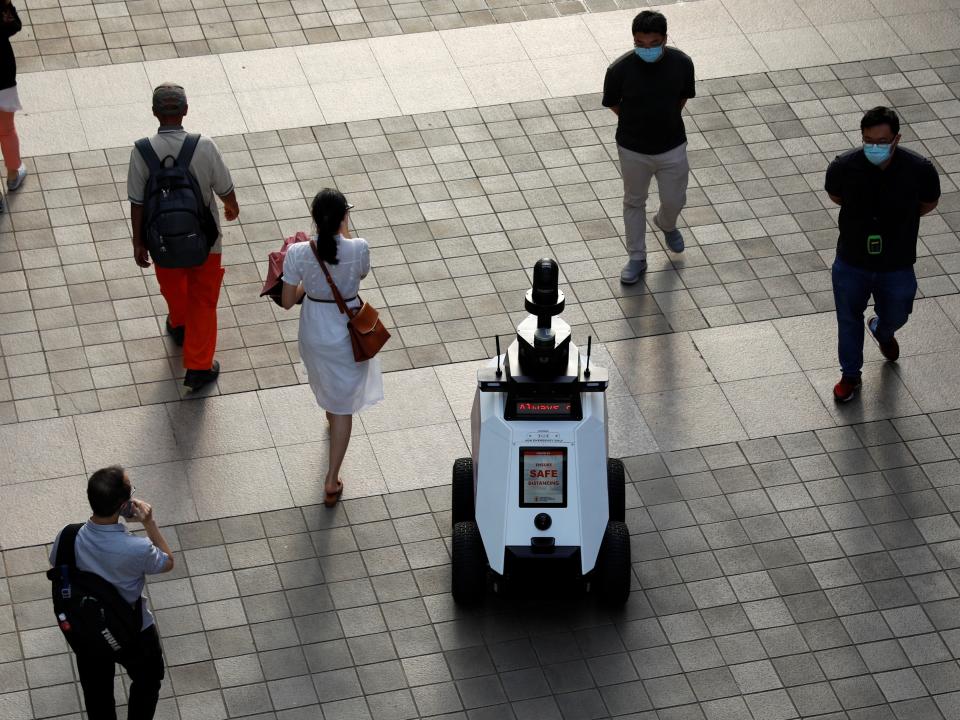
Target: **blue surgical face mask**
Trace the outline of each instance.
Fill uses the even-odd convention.
[[[649,63],[655,62],[660,59],[664,50],[663,45],[649,48],[635,47],[634,50],[637,56],[642,60]]]
[[[864,143],[864,152],[868,160],[875,165],[881,165],[885,162],[890,159],[892,153],[893,145],[889,143],[879,144],[874,144]]]

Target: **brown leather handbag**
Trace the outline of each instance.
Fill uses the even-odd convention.
[[[310,245],[324,273],[340,312],[348,317],[347,325],[351,340],[354,357],[356,362],[366,361],[374,357],[382,348],[390,338],[390,334],[381,321],[377,309],[357,296],[361,303],[359,308],[349,308],[331,276],[325,264],[319,255],[315,241],[311,240]]]

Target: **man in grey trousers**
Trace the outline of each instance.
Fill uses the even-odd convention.
[[[621,282],[628,285],[636,283],[647,267],[645,238],[646,202],[651,179],[656,176],[661,206],[652,223],[664,233],[666,246],[676,254],[684,250],[683,236],[677,228],[677,219],[685,204],[689,170],[686,151],[686,135],[681,113],[687,100],[695,96],[694,64],[688,55],[667,45],[667,22],[662,13],[644,10],[633,19],[632,28],[635,48],[612,63],[606,72],[602,103],[619,116],[616,137],[624,187],[624,220],[628,261],[621,272]]]

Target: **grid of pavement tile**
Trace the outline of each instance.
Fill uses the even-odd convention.
[[[821,191],[825,167],[834,155],[858,142],[861,110],[882,102],[896,107],[904,119],[903,140],[939,165],[944,193],[938,210],[922,220],[917,268],[921,297],[955,294],[960,283],[960,195],[957,191],[960,121],[960,56],[950,51],[705,81],[686,109],[692,170],[688,204],[681,219],[688,247],[680,257],[663,251],[662,239],[647,228],[650,268],[641,284],[624,288],[617,279],[624,259],[621,210],[622,190],[613,138],[615,117],[592,95],[217,138],[238,185],[242,219],[225,227],[225,287],[221,296],[219,354],[224,372],[213,393],[237,392],[304,382],[296,349],[297,317],[258,297],[267,255],[284,236],[309,227],[307,201],[322,185],[336,185],[352,199],[355,231],[371,241],[374,270],[364,286],[364,297],[381,309],[395,336],[382,357],[387,371],[489,357],[495,334],[513,334],[534,260],[547,253],[561,261],[568,301],[567,317],[579,335],[607,341],[831,310],[829,267],[835,247],[837,210]],[[152,270],[142,272],[130,259],[125,179],[129,148],[28,158],[32,174],[0,218],[0,422],[10,422],[174,400],[182,391],[178,350],[163,333],[164,307]]]
[[[346,501],[332,511],[316,505],[166,528],[180,562],[172,575],[154,577],[147,587],[162,636],[169,670],[158,717],[168,719],[251,717],[262,719],[393,720],[422,717],[574,720],[628,715],[637,720],[807,718],[865,720],[955,718],[960,714],[960,529],[955,514],[960,508],[960,410],[626,458],[628,511],[635,579],[632,596],[623,610],[609,611],[580,596],[561,604],[548,598],[492,597],[479,609],[457,609],[449,594],[449,489],[433,488]],[[42,573],[49,545],[3,552],[0,576],[0,715],[8,720],[81,716],[76,669],[56,626],[50,628],[49,585]]]
[[[648,6],[644,0],[119,0],[25,0],[21,12],[25,30],[13,39],[21,72],[81,67],[272,48],[485,25]],[[658,0],[656,5],[668,5],[677,0]]]

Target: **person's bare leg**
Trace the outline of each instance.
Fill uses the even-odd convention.
[[[328,470],[325,483],[325,493],[337,493],[340,470],[348,448],[352,429],[352,415],[339,415],[328,413],[330,421],[330,437]]]

